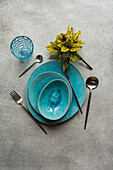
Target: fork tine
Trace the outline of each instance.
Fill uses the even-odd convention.
[[[14,93],[20,98],[22,98],[18,95],[20,94],[18,94],[13,90]]]
[[[21,98],[17,93],[13,90],[10,94],[16,102]]]
[[[20,96],[13,90],[14,95],[16,98],[20,98]]]
[[[9,94],[11,94],[11,96],[15,98],[15,92],[13,91]]]
[[[15,99],[13,91],[9,94],[13,97],[13,98],[15,101],[16,103],[16,99]]]
[[[14,95],[17,100],[21,98],[13,89]]]

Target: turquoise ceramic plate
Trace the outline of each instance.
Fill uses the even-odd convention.
[[[72,101],[72,94],[73,96],[72,91],[70,85],[66,78],[59,74],[54,72],[45,72],[47,73],[43,73],[37,76],[32,82],[29,88],[28,96],[29,98],[30,103],[34,109],[34,110],[40,114],[38,109],[37,104],[38,98],[41,91],[47,84],[54,80],[59,80],[57,79],[65,81],[65,83],[69,86],[70,98],[70,105]]]
[[[72,103],[68,111],[65,115],[65,116],[58,120],[53,121],[45,119],[45,118],[38,114],[37,113],[33,108],[30,103],[28,95],[29,88],[33,80],[39,75],[45,72],[56,72],[60,74],[65,77],[65,76],[62,70],[62,62],[58,63],[58,61],[51,61],[47,62],[38,67],[31,75],[28,81],[26,88],[26,102],[29,109],[31,113],[36,119],[42,123],[50,125],[52,124],[56,124],[61,123],[69,119],[73,116],[75,115],[75,114],[79,109],[75,99],[73,95],[73,98]],[[81,107],[83,103],[84,102],[86,93],[84,80],[83,79],[80,73],[76,67],[74,65],[70,64],[69,63],[68,71],[70,78],[71,81],[77,97],[79,101]]]
[[[61,80],[53,80],[53,81],[46,85],[41,92],[38,99],[38,107],[40,114],[46,118],[46,119],[53,120],[57,120],[64,116],[69,108],[70,102],[70,94],[68,85],[63,81]]]

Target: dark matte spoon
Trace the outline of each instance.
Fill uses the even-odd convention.
[[[33,66],[37,63],[41,63],[43,59],[42,55],[37,55],[34,63],[21,74],[18,76],[20,77],[24,74]]]
[[[96,88],[98,86],[99,82],[99,80],[95,77],[89,77],[86,81],[86,85],[89,89],[89,97],[87,106],[86,115],[84,127],[84,131],[86,128],[88,117],[89,109],[90,105],[91,95],[92,90]]]

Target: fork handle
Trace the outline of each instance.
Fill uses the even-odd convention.
[[[35,122],[43,131],[47,136],[47,133],[40,123],[34,118],[28,109],[26,109],[26,108],[22,103],[21,105],[23,108],[30,116]]]

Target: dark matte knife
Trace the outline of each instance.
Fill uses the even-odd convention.
[[[78,106],[81,113],[82,114],[84,113],[82,111],[78,100],[73,87],[70,79],[69,76],[67,69],[66,68],[65,72],[64,72],[69,82],[74,95]]]

